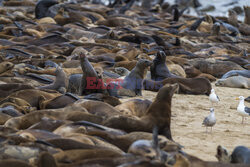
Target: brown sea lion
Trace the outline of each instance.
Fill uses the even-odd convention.
[[[136,65],[137,61],[133,60],[131,61],[120,61],[115,63],[114,67],[123,67],[129,70],[130,72]]]
[[[164,80],[162,79],[169,78],[174,78],[179,77],[175,75],[170,72],[166,64],[166,56],[165,52],[161,51],[158,51],[156,55],[154,61],[153,59],[153,64],[150,68],[151,74],[151,79],[157,81]]]
[[[14,66],[14,64],[10,62],[1,62],[0,65],[0,74],[1,74],[12,69]]]
[[[250,25],[250,6],[244,6],[245,17],[244,22],[246,24]]]
[[[84,99],[95,100],[104,102],[109,104],[113,106],[116,106],[121,104],[121,102],[118,98],[104,94],[100,93],[93,93],[95,94],[90,94],[84,97]]]
[[[0,104],[3,104],[4,102],[8,102],[10,98],[17,98],[22,99],[28,103],[32,107],[37,107],[39,110],[39,101],[41,96],[43,96],[47,99],[51,99],[61,95],[61,94],[55,91],[52,91],[52,90],[49,92],[44,91],[35,89],[25,89],[27,90],[22,90],[15,92],[14,92],[10,95],[1,101]]]
[[[136,116],[141,117],[145,115],[148,108],[151,104],[152,103],[151,101],[146,99],[147,100],[135,99],[131,99],[133,100],[129,100],[115,107],[117,109],[121,112],[126,114]]]
[[[53,155],[57,162],[65,162],[67,161],[72,162],[74,163],[84,159],[84,160],[89,159],[97,158],[114,157],[120,157],[123,155],[117,151],[109,149],[102,149],[98,148],[100,149],[81,149],[67,150],[63,152],[59,153],[57,153]]]
[[[1,100],[6,97],[12,93],[20,90],[29,89],[33,89],[34,87],[27,84],[11,83],[7,84],[0,84],[0,100]]]
[[[104,125],[115,128],[125,130],[123,131],[129,132],[138,131],[151,132],[154,126],[157,126],[159,129],[159,134],[162,135],[166,136],[168,139],[172,140],[171,129],[170,131],[171,117],[171,102],[173,94],[177,91],[178,87],[179,87],[178,84],[176,84],[169,86],[165,86],[160,89],[154,101],[147,110],[145,115],[139,119],[132,118],[121,116],[112,117],[108,119],[104,122]]]
[[[239,65],[233,62],[229,61],[224,61],[212,59],[211,60],[207,59],[201,59],[197,58],[199,59],[193,59],[189,61],[192,65],[203,73],[207,73],[212,75],[216,77],[220,77],[227,72],[233,70],[243,70],[243,68]]]
[[[185,71],[187,75],[187,78],[193,78],[202,77],[206,78],[211,82],[216,81],[216,78],[210,74],[203,73],[199,70],[194,67],[188,67],[184,69],[186,70]]]
[[[161,81],[144,80],[143,83],[144,89],[147,90],[154,91],[158,91],[163,85],[168,84],[172,84],[177,83],[179,86],[179,93],[190,94],[204,94],[209,95],[212,87],[210,82],[208,79],[204,78],[168,78]]]
[[[12,159],[6,159],[4,160],[0,160],[0,167],[7,167],[5,166],[12,167],[18,167],[16,166],[21,167],[32,167],[32,165],[31,165],[26,162],[22,160]]]
[[[40,152],[38,159],[36,163],[38,167],[57,167],[57,163],[54,157],[48,152],[42,152],[41,154]]]

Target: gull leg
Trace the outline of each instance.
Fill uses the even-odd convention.
[[[211,129],[210,133],[212,133],[212,126]]]
[[[242,115],[242,125],[244,122],[244,117]]]
[[[207,132],[207,126],[206,128],[206,134]]]

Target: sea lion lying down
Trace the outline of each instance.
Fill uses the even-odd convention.
[[[232,76],[234,77],[230,77],[225,79],[221,79],[217,80],[218,81],[214,84],[217,86],[225,87],[238,88],[250,88],[250,78],[248,78],[241,76]]]
[[[178,83],[179,87],[179,93],[188,94],[204,94],[209,95],[210,92],[212,87],[210,82],[208,79],[204,78],[168,78],[161,81],[144,80],[143,82],[143,86],[145,90],[156,91],[157,91],[163,86],[167,84],[171,84]]]

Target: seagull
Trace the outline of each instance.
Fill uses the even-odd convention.
[[[211,127],[211,134],[212,132],[212,127],[215,125],[216,121],[214,110],[213,108],[210,108],[210,114],[206,117],[205,118],[203,121],[202,125],[205,125],[206,127],[206,134],[207,132],[207,128],[210,127]]]
[[[237,112],[240,113],[238,114],[242,116],[242,125],[244,121],[244,117],[249,116],[250,116],[250,108],[249,107],[245,107],[244,102],[244,97],[242,96],[238,96],[240,97],[236,98],[236,100],[240,100],[237,108]]]
[[[218,103],[220,101],[219,97],[215,94],[215,90],[213,89],[211,89],[211,92],[209,96],[209,99],[213,106],[213,103]]]

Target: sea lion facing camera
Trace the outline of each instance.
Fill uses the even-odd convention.
[[[151,73],[151,78],[152,80],[159,81],[164,79],[166,78],[177,77],[179,77],[175,75],[170,72],[166,64],[166,56],[165,52],[161,51],[159,51],[156,56],[154,60],[153,59],[153,64],[150,69]]]
[[[104,122],[104,125],[114,128],[120,129],[129,132],[137,131],[152,132],[153,127],[156,126],[159,128],[159,134],[166,136],[168,139],[172,140],[171,129],[170,131],[171,117],[171,102],[174,92],[176,92],[179,87],[177,83],[172,85],[167,85],[161,88],[158,93],[155,100],[154,101],[147,110],[145,115],[139,119],[138,119],[131,117],[119,116],[115,116],[108,119]]]
[[[125,92],[130,92],[129,96],[135,96],[137,95],[141,96],[142,95],[141,91],[142,87],[142,82],[147,70],[147,66],[148,68],[152,63],[151,61],[144,59],[140,59],[137,63],[136,65],[130,73],[125,78],[119,86],[118,84],[118,86],[113,83],[111,83],[107,86],[109,87],[110,85],[110,90],[108,87],[108,90],[111,96],[118,96],[129,95]]]

